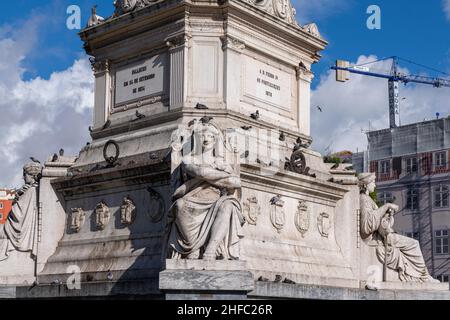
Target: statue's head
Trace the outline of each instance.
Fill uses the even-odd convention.
[[[363,173],[359,175],[359,184],[361,191],[361,192],[370,193],[374,191],[376,186],[375,181],[376,181],[376,177],[374,173]]]
[[[203,152],[209,151],[213,149],[214,149],[217,140],[220,134],[218,130],[218,129],[213,126],[208,124],[204,124],[200,130],[199,135],[200,141],[202,148]]]
[[[33,162],[31,162],[26,164],[23,168],[23,174],[25,183],[31,185],[37,182],[40,178],[42,171],[42,167],[39,163]]]

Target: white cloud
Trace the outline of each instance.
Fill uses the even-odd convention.
[[[0,114],[2,115],[0,125],[0,135],[3,144],[0,150],[0,186],[17,186],[21,185],[22,166],[32,156],[43,161],[62,147],[66,150],[66,154],[77,154],[83,145],[90,139],[87,128],[91,120],[93,100],[93,78],[89,62],[85,59],[76,60],[71,67],[66,70],[54,73],[47,79],[37,78],[25,81],[21,78],[26,70],[23,65],[24,60],[30,53],[36,40],[36,31],[41,23],[37,18],[25,23],[21,29],[0,27]],[[11,32],[7,30],[18,30]]]
[[[319,86],[312,93],[312,112],[311,116],[312,134],[314,141],[313,148],[321,152],[347,150],[353,151],[365,149],[367,145],[367,137],[361,130],[369,130],[369,121],[371,130],[389,128],[388,86],[387,80],[353,74],[350,75],[351,80],[345,83],[339,83],[335,81],[335,73],[331,71],[321,77]],[[436,112],[440,112],[441,116],[449,116],[450,89],[446,88],[435,88],[429,85],[417,85],[410,84],[406,86],[400,85],[400,97],[407,99],[401,101],[400,111],[402,124],[406,124],[435,118]],[[389,70],[391,65],[388,61],[372,65],[375,69]],[[359,64],[376,60],[376,56],[360,56],[357,62]],[[319,111],[315,106],[320,106],[324,112]]]
[[[450,0],[443,0],[443,8],[445,13],[448,20],[450,20]]]

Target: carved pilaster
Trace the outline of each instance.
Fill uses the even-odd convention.
[[[181,107],[185,100],[185,96],[186,72],[185,72],[187,57],[187,50],[189,47],[190,40],[192,36],[189,34],[184,34],[171,37],[166,39],[166,44],[169,48],[170,60],[170,108],[174,108]]]

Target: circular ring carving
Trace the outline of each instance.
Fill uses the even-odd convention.
[[[105,160],[108,164],[113,165],[118,160],[120,153],[119,145],[118,145],[116,141],[112,140],[109,140],[105,145],[103,151],[103,155]],[[112,145],[115,149],[115,155],[113,156],[109,156],[107,150],[108,152],[108,147]]]

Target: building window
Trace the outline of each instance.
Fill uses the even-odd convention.
[[[3,202],[0,202],[0,210],[3,209]]]
[[[420,237],[420,236],[419,232],[405,232],[405,236],[411,238],[415,239],[415,240],[419,241]]]
[[[448,207],[448,199],[449,189],[447,186],[441,185],[437,187],[436,187],[434,191],[435,207],[441,208]]]
[[[380,173],[383,174],[390,174],[390,160],[386,160],[384,161],[380,161]]]
[[[392,193],[388,192],[383,192],[378,194],[378,201],[382,204],[391,203],[393,202],[393,198]]]
[[[448,254],[449,252],[449,247],[448,230],[436,230],[435,233],[435,253],[438,254]]]
[[[0,221],[4,219],[3,217],[3,213],[0,212]]]
[[[415,210],[419,209],[419,194],[418,189],[414,188],[409,188],[407,192],[407,199],[406,208],[410,210]]]
[[[435,153],[435,167],[438,168],[445,168],[446,166],[446,152],[437,152],[439,153]]]
[[[449,282],[449,275],[441,275],[437,276],[437,279],[442,282]]]
[[[413,157],[411,158],[407,158],[406,161],[406,172],[409,173],[414,173],[418,171],[417,157]]]

